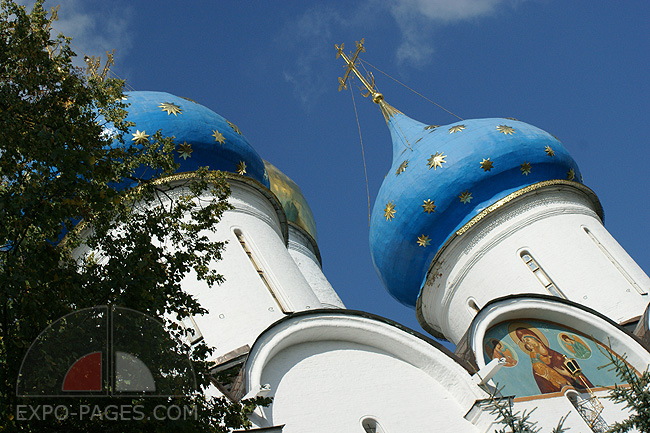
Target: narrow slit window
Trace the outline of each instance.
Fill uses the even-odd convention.
[[[544,288],[551,294],[551,295],[567,299],[562,291],[558,288],[548,275],[541,267],[539,264],[532,256],[529,252],[523,251],[520,256],[522,260]]]
[[[289,313],[293,311],[287,307],[287,303],[281,297],[273,287],[267,275],[256,259],[252,251],[247,244],[243,234],[240,230],[235,230],[234,233],[238,240],[242,248],[246,254],[261,280],[283,313]]]
[[[598,247],[601,251],[606,257],[614,266],[619,272],[638,293],[642,295],[646,295],[648,293],[640,287],[634,280],[625,270],[620,264],[609,252],[605,247],[588,228],[583,226],[583,230]]]

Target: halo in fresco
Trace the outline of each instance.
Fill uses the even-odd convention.
[[[502,358],[506,360],[504,367],[512,367],[516,366],[518,362],[518,358],[517,353],[512,346],[508,343],[504,341],[492,338],[494,339],[489,339],[485,345],[485,353],[492,359],[498,359]]]
[[[560,345],[564,350],[570,357],[574,357],[580,359],[589,359],[592,353],[591,348],[588,344],[578,336],[574,334],[570,333],[559,333],[557,338]]]
[[[508,332],[512,340],[526,353],[530,355],[530,349],[522,339],[521,332],[517,332],[518,330],[525,329],[529,332],[535,335],[545,346],[549,346],[548,340],[544,334],[536,328],[525,322],[511,322],[508,326]]]

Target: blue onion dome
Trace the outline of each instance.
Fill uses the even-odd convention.
[[[405,305],[414,306],[430,265],[437,253],[453,235],[486,208],[512,193],[530,185],[552,180],[581,182],[581,176],[577,165],[564,147],[553,135],[526,123],[511,118],[495,118],[464,120],[444,126],[423,124],[408,117],[381,100],[380,107],[387,121],[393,142],[393,163],[378,193],[372,214],[370,232],[370,248],[375,267],[383,283],[392,296]]]
[[[127,120],[135,124],[130,130],[130,136],[125,137],[125,141],[137,144],[142,140],[148,140],[156,131],[161,130],[163,136],[173,137],[176,144],[175,161],[181,165],[176,172],[194,172],[200,167],[207,167],[211,170],[218,170],[234,173],[252,178],[268,187],[269,183],[263,161],[244,136],[237,126],[213,111],[191,100],[175,96],[165,92],[143,91],[135,91],[125,93],[128,113]]]
[[[270,184],[270,188],[280,202],[288,220],[302,229],[313,238],[314,242],[317,240],[316,226],[313,214],[300,188],[296,183],[268,161],[264,161]]]

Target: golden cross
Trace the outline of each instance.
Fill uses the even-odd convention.
[[[111,52],[106,52],[107,56],[107,60],[101,73],[98,73],[98,70],[101,64],[101,57],[94,58],[95,56],[90,57],[86,56],[84,58],[85,63],[86,61],[88,73],[94,78],[98,79],[100,81],[104,81],[105,78],[109,71],[110,66],[114,65],[114,55],[115,49]]]
[[[370,72],[369,74],[370,82],[364,77],[360,73],[356,65],[357,58],[361,52],[365,52],[365,48],[363,47],[364,39],[360,41],[356,41],[356,50],[351,59],[343,52],[344,46],[343,42],[340,46],[335,44],[335,48],[337,49],[337,53],[336,57],[343,57],[344,61],[346,62],[347,68],[346,72],[343,77],[339,77],[339,92],[343,89],[347,89],[347,81],[351,71],[355,74],[366,88],[369,92],[363,95],[366,97],[372,94],[374,103],[378,103],[383,99],[383,95],[376,90],[374,78]]]

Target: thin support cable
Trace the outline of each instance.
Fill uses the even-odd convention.
[[[364,169],[365,178],[367,193],[368,217],[368,224],[370,227],[371,214],[370,205],[369,188],[367,170],[365,155],[361,131],[358,116],[355,99],[354,98],[354,93],[351,88],[353,86],[350,86],[350,91],[352,98],[358,130],[360,141],[361,146]]]
[[[366,63],[373,68],[399,84],[403,86],[416,94],[426,100],[430,102],[439,108],[443,110],[461,120],[465,120],[459,116],[447,109],[421,94],[405,84],[381,70],[372,64],[362,59],[359,59],[361,62]]]

